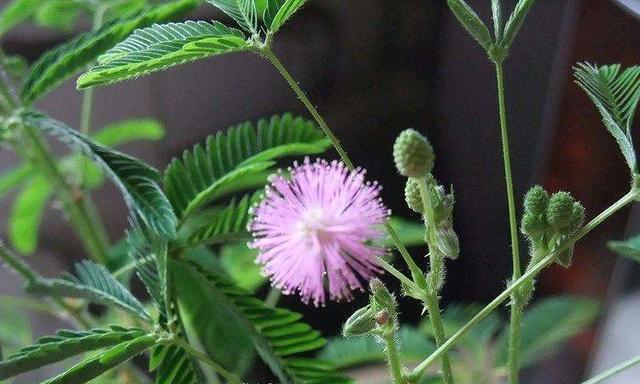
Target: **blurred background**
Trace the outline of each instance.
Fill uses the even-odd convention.
[[[510,275],[511,263],[493,68],[480,49],[452,17],[444,0],[312,0],[279,36],[274,48],[344,143],[353,158],[384,186],[383,197],[396,215],[417,219],[403,206],[403,180],[396,175],[390,150],[395,137],[403,128],[414,127],[429,136],[437,153],[435,173],[441,184],[454,185],[456,198],[455,227],[461,239],[462,255],[448,266],[448,280],[443,293],[443,303],[484,303],[498,295]],[[541,184],[551,191],[567,190],[582,201],[591,215],[602,210],[628,190],[628,171],[613,139],[605,130],[593,105],[572,81],[571,66],[577,62],[640,64],[640,22],[633,11],[639,1],[587,0],[537,0],[505,64],[508,109],[516,195],[521,197],[533,184]],[[130,117],[154,117],[166,123],[168,137],[161,143],[129,145],[126,150],[162,169],[172,157],[211,134],[240,122],[289,111],[306,116],[303,107],[274,70],[257,55],[241,54],[196,62],[138,80],[98,89],[95,95],[94,127]],[[613,217],[577,245],[572,269],[553,267],[544,272],[538,285],[537,297],[567,292],[601,299],[606,310],[596,325],[542,363],[544,369],[525,370],[525,383],[571,383],[640,352],[640,331],[636,325],[640,312],[640,295],[635,291],[640,271],[607,250],[605,242],[639,232],[640,212],[625,211]],[[47,275],[53,275],[83,257],[80,246],[54,206],[50,208],[41,229],[41,240],[37,255],[29,260]],[[2,38],[5,51],[23,55],[31,60],[73,35],[25,24]],[[304,312],[307,321],[329,335],[338,333],[342,322],[365,299],[363,294],[355,303],[317,309],[301,306],[295,298],[284,298],[284,304]],[[71,81],[39,103],[38,107],[71,125],[78,126],[81,96]],[[96,197],[113,240],[119,239],[126,224],[126,210],[115,188],[105,186]],[[20,294],[19,280],[0,268],[0,295]],[[486,21],[490,16],[489,0],[468,0]],[[36,334],[52,332],[61,324],[35,319]],[[209,7],[201,7],[190,19],[222,18]],[[13,199],[0,200],[0,225],[4,225]],[[16,160],[4,150],[0,154],[0,171],[9,169]],[[403,318],[417,322],[420,307],[406,304]],[[618,377],[614,383],[637,383],[638,370]],[[503,1],[505,8],[511,9],[515,1]]]

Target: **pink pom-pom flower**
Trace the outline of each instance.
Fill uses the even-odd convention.
[[[253,218],[248,227],[254,237],[249,246],[258,250],[257,262],[262,265],[262,273],[269,277],[273,285],[289,295],[298,291],[304,303],[311,301],[317,306],[325,303],[325,282],[327,286],[331,300],[352,299],[352,290],[362,289],[362,280],[368,281],[375,273],[380,273],[378,258],[384,255],[385,249],[377,245],[384,234],[380,226],[388,217],[389,211],[382,203],[379,195],[381,188],[377,183],[365,182],[363,169],[350,170],[341,162],[335,161],[329,162],[319,159],[312,163],[307,157],[303,164],[295,163],[288,176],[280,172],[271,178],[262,202],[252,209]]]

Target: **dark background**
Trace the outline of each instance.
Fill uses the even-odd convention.
[[[403,179],[395,174],[390,150],[395,137],[403,128],[414,127],[430,137],[437,154],[435,174],[444,185],[454,184],[456,198],[455,227],[461,238],[462,253],[458,260],[448,264],[448,280],[443,293],[443,302],[487,302],[503,289],[511,271],[507,214],[493,69],[483,52],[451,16],[444,0],[322,0],[310,1],[280,34],[274,48],[344,143],[351,156],[385,187],[382,195],[395,214],[411,217],[402,200]],[[567,189],[583,202],[592,216],[625,192],[628,186],[627,170],[616,145],[601,124],[594,107],[572,81],[571,66],[578,61],[631,64],[640,63],[640,23],[609,0],[537,0],[505,64],[507,97],[516,195],[521,197],[532,184],[540,183],[552,190]],[[94,127],[128,117],[157,117],[166,123],[169,137],[161,144],[132,145],[127,150],[162,168],[172,157],[214,132],[237,123],[287,111],[307,115],[304,108],[270,65],[255,55],[242,54],[201,61],[137,80],[97,90]],[[538,290],[541,295],[570,291],[604,298],[615,259],[604,247],[606,240],[623,237],[627,214],[619,214],[579,244],[572,269],[552,268],[544,274]],[[73,235],[57,212],[49,214],[42,231],[44,254],[67,265],[83,256]],[[3,42],[6,50],[33,58],[69,37],[25,25],[8,35]],[[545,375],[557,373],[553,382],[573,382],[563,377],[577,377],[587,360],[595,339],[593,334],[577,339],[564,353],[561,367],[550,363]],[[79,122],[80,95],[71,82],[42,101],[39,107],[72,125]],[[306,312],[309,323],[332,334],[359,303],[317,309],[301,307],[295,298],[285,298],[285,303]],[[120,238],[127,214],[114,188],[105,188],[97,197],[113,239]],[[489,0],[468,1],[486,21],[490,19]],[[221,18],[208,7],[202,7],[192,18]],[[13,160],[10,154],[0,152],[0,168],[9,167]],[[420,308],[407,305],[404,317],[416,320]],[[503,1],[506,13],[516,1]],[[3,200],[0,207],[6,213],[10,199]],[[522,253],[526,253],[526,242],[521,240]]]

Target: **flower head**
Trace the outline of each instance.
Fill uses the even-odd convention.
[[[254,239],[249,246],[258,250],[257,262],[261,264],[263,273],[271,278],[272,284],[288,294],[298,291],[305,303],[312,301],[316,306],[325,304],[325,279],[327,283],[331,300],[352,299],[352,289],[362,289],[361,280],[368,280],[379,271],[378,258],[384,254],[384,248],[371,245],[370,241],[379,239],[384,235],[379,227],[390,214],[379,198],[380,186],[376,183],[364,182],[365,171],[361,169],[350,171],[343,163],[336,161],[329,163],[320,159],[312,163],[307,157],[303,164],[295,163],[288,176],[280,172],[272,178],[266,188],[266,195],[262,202],[253,209],[253,221],[248,225]]]

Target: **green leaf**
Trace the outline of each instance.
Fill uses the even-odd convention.
[[[81,11],[77,0],[48,0],[39,6],[35,15],[36,23],[42,26],[58,29],[67,32],[71,32]]]
[[[305,4],[306,0],[269,0],[264,12],[264,20],[269,30],[275,33]]]
[[[250,338],[256,350],[262,359],[282,383],[350,383],[350,380],[335,372],[333,365],[326,362],[301,358],[297,355],[316,350],[324,345],[325,341],[318,333],[300,321],[301,315],[282,309],[269,307],[246,291],[238,287],[222,275],[210,270],[205,270],[192,263],[174,261],[170,263],[173,280],[177,290],[191,294],[178,296],[181,313],[187,313],[192,320],[201,319],[196,323],[201,341],[206,340],[201,336],[209,334],[208,328],[219,326],[204,319],[218,318],[220,312],[233,319],[232,323],[225,324],[225,329],[230,324],[237,326],[243,331],[239,334]],[[210,355],[215,355],[216,344],[212,345],[203,345]]]
[[[149,372],[155,372],[156,377],[155,384],[197,384],[202,382],[198,380],[199,375],[194,362],[184,350],[174,345],[165,345],[154,348],[151,355]]]
[[[635,174],[637,170],[637,161],[632,138],[631,129],[635,113],[640,97],[640,66],[630,67],[621,72],[621,66],[617,64],[599,67],[588,63],[581,63],[574,67],[576,82],[588,95],[595,104],[601,115],[605,126],[617,141],[631,171]]]
[[[53,190],[47,180],[39,176],[32,179],[30,183],[21,191],[13,205],[8,222],[8,231],[9,239],[13,247],[18,251],[24,254],[30,255],[36,250],[39,234],[39,229],[42,217],[46,204],[53,193]]]
[[[33,175],[33,171],[31,167],[27,165],[21,165],[16,168],[6,171],[0,176],[0,198],[4,197],[8,193],[25,182]]]
[[[337,337],[329,340],[318,356],[321,359],[332,363],[339,370],[345,369],[366,364],[379,363],[384,363],[386,358],[384,351],[384,346],[379,341],[372,337],[357,337],[349,338]],[[435,345],[426,337],[424,333],[413,327],[407,326],[402,326],[398,332],[398,342],[401,346],[400,353],[400,359],[408,363],[414,363],[419,362],[435,350]]]
[[[35,12],[41,0],[13,0],[12,2],[4,7],[0,13],[0,34],[3,34],[18,24],[31,17]]]
[[[528,13],[530,9],[536,0],[519,0],[509,18],[507,21],[502,39],[501,40],[501,45],[505,48],[509,48],[512,44]]]
[[[241,288],[248,290],[246,291],[254,292],[263,285],[268,280],[260,273],[261,269],[260,265],[256,263],[257,251],[247,247],[246,243],[238,243],[224,246],[220,249],[220,263],[229,277]]]
[[[106,267],[88,260],[75,264],[76,276],[69,274],[65,274],[62,278],[56,279],[41,279],[30,288],[35,292],[53,296],[81,298],[89,301],[106,305],[114,305],[128,312],[137,316],[146,321],[151,322],[151,318],[140,301],[121,283],[110,274]]]
[[[165,137],[165,130],[163,125],[159,121],[152,119],[131,119],[107,125],[93,135],[93,139],[98,143],[107,147],[115,147],[137,141],[158,141]]]
[[[594,300],[568,296],[559,296],[542,300],[525,313],[521,331],[521,366],[526,367],[534,364],[543,358],[555,352],[559,346],[573,336],[579,333],[592,323],[599,311],[599,304]],[[508,330],[507,328],[499,338],[497,344],[497,364],[505,364],[507,359],[507,350]]]
[[[60,122],[35,112],[26,111],[21,114],[24,122],[44,132],[54,134],[63,141],[81,150],[97,164],[101,166],[120,190],[131,212],[133,222],[142,221],[146,226],[160,235],[169,238],[175,237],[175,228],[177,219],[169,202],[158,184],[159,176],[157,170],[142,162],[128,155],[107,148],[94,142]]]
[[[165,172],[164,185],[167,195],[179,216],[184,217],[199,207],[215,198],[228,183],[237,181],[244,175],[253,173],[260,174],[268,165],[270,160],[293,155],[322,153],[331,145],[313,122],[299,118],[295,118],[290,114],[286,114],[281,117],[276,115],[269,120],[259,120],[256,126],[248,122],[231,128],[225,133],[220,132],[207,138],[205,145],[197,145],[190,151],[185,151],[181,160],[174,159]]]
[[[609,249],[615,252],[619,255],[624,256],[633,260],[640,263],[640,234],[623,241],[610,241],[607,245]]]
[[[84,331],[61,330],[54,336],[49,336],[39,339],[35,345],[24,348],[0,363],[0,380],[15,376],[80,354],[108,347],[143,336],[145,333],[142,329],[126,328],[111,325],[109,329],[95,329]]]
[[[31,322],[25,307],[22,303],[22,298],[14,296],[2,296],[0,303],[2,306],[0,313],[0,342],[3,354],[0,359],[0,363],[20,347],[26,345],[33,343],[32,337]],[[2,368],[0,368],[0,378],[2,375]]]
[[[496,41],[501,41],[502,35],[502,13],[501,4],[500,0],[491,0],[492,12],[492,17],[494,24],[494,35]]]
[[[207,223],[194,230],[190,235],[186,243],[190,247],[206,244],[210,245],[231,242],[248,239],[247,225],[251,217],[248,210],[261,199],[262,192],[258,192],[251,196],[244,196],[241,200],[237,202],[233,199],[226,208],[221,210],[211,217],[208,218]]]
[[[114,19],[105,23],[99,29],[84,34],[46,53],[33,65],[32,70],[23,87],[21,97],[25,103],[32,103],[52,89],[56,87],[93,62],[100,55],[114,46],[136,29],[149,26],[154,23],[167,21],[176,18],[189,11],[197,6],[197,0],[183,0],[164,5],[156,6],[125,17]]]
[[[219,9],[236,21],[240,27],[244,29],[244,30],[253,34],[257,34],[257,12],[256,5],[254,0],[207,0],[208,3]]]
[[[182,23],[170,23],[137,30],[132,35],[112,48],[98,59],[98,64],[78,78],[77,85],[79,89],[108,84],[137,77],[190,61],[218,55],[251,49],[249,44],[241,31],[227,27],[219,22],[189,21]]]
[[[487,51],[489,51],[493,43],[489,30],[472,8],[463,0],[447,0],[448,6],[461,24],[482,47]]]
[[[80,384],[85,383],[97,377],[124,362],[140,354],[155,345],[157,340],[156,336],[152,335],[146,335],[117,345],[104,352],[77,364],[67,371],[53,378],[43,382],[42,384]]]

